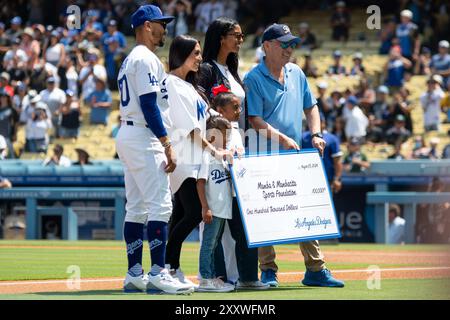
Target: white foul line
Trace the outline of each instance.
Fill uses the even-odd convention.
[[[13,286],[18,285],[51,284],[66,283],[68,280],[53,280],[33,281],[29,281],[23,280],[25,281],[4,282],[0,281],[0,286]],[[385,272],[394,271],[421,271],[444,270],[450,270],[450,267],[406,267],[402,268],[391,268],[377,269],[377,271]],[[103,279],[80,279],[80,283],[112,282],[116,282],[123,281],[124,278],[105,278]],[[332,272],[333,274],[346,273],[350,273],[373,272],[373,270],[363,269],[351,269],[349,270],[333,270]],[[279,275],[303,275],[305,272],[280,272]],[[186,278],[196,279],[196,276],[189,276]]]

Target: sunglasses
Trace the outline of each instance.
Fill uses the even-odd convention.
[[[290,48],[295,49],[297,45],[297,43],[293,41],[289,42],[282,42],[278,41],[280,45],[280,46],[282,49],[286,49],[290,47]]]
[[[151,22],[159,24],[164,28],[162,29],[166,29],[167,25],[167,22],[162,21],[152,20],[153,21],[149,21]]]
[[[241,39],[244,40],[245,36],[243,33],[230,33],[226,35],[229,36],[233,36],[237,39]]]

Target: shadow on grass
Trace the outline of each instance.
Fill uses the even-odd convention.
[[[101,290],[79,291],[74,291],[66,292],[68,291],[58,292],[43,292],[35,293],[32,295],[41,296],[45,296],[49,297],[56,296],[65,296],[69,297],[86,296],[98,296],[102,295],[119,296],[128,297],[145,295],[150,296],[180,297],[183,297],[184,295],[155,294],[137,293],[125,293],[120,289],[118,290]],[[318,289],[313,287],[299,286],[280,286],[282,287],[271,288],[267,290],[237,290],[228,294],[232,295],[237,294],[253,293],[257,293],[266,294],[270,292],[285,292],[292,291],[305,290]],[[215,293],[196,292],[190,296],[200,295],[219,294]],[[226,298],[226,294],[224,294],[224,298]]]

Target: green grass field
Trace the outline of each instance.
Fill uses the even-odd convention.
[[[68,266],[73,265],[79,266],[82,278],[98,278],[123,277],[126,270],[126,257],[123,243],[119,241],[0,241],[0,281],[27,280],[67,279],[69,275],[66,271]],[[380,290],[369,290],[365,280],[347,280],[345,289],[316,288],[304,287],[299,283],[301,275],[296,282],[283,282],[280,286],[269,291],[234,292],[226,294],[196,293],[190,296],[179,296],[136,294],[124,294],[119,290],[99,290],[75,292],[54,292],[19,294],[2,294],[0,289],[0,299],[157,299],[203,299],[220,300],[229,299],[233,300],[250,299],[260,300],[283,299],[317,299],[321,300],[328,299],[450,299],[450,278],[432,279],[382,279]],[[372,244],[341,244],[337,245],[321,245],[326,257],[327,251],[364,251],[378,254],[399,252],[442,253],[450,252],[450,246],[442,245],[417,245],[391,246]],[[185,273],[189,275],[195,275],[198,267],[198,255],[199,249],[197,243],[184,243],[181,264]],[[344,259],[342,262],[331,262],[326,264],[330,270],[364,269],[370,264],[364,263],[346,263]],[[304,271],[303,263],[281,259],[276,259],[281,272]],[[426,266],[421,263],[396,263],[377,264],[381,268],[415,267]],[[277,255],[296,252],[300,255],[297,245],[277,245]],[[148,248],[144,248],[144,270],[149,268],[149,257]]]

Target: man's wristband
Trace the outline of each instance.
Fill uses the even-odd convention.
[[[170,140],[166,140],[166,142],[162,143],[163,148],[167,148],[171,146],[171,141]]]

